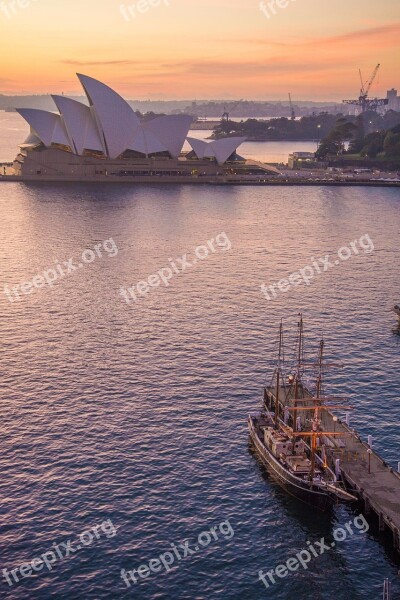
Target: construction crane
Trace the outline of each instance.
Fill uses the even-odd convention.
[[[354,100],[343,100],[344,103],[353,105],[361,107],[361,112],[364,113],[368,110],[372,110],[376,111],[379,106],[383,106],[388,104],[388,99],[370,98],[368,95],[373,83],[380,68],[380,64],[377,64],[370,78],[367,82],[364,82],[360,68],[359,73],[361,85],[359,98]]]
[[[240,99],[239,101],[234,104],[229,108],[227,108],[226,104],[224,107],[224,112],[222,116],[222,120],[228,121],[229,119],[230,113],[234,111],[243,101],[243,99]]]
[[[294,108],[291,97],[291,93],[289,93],[289,102],[291,113],[291,120],[295,122],[296,116]]]

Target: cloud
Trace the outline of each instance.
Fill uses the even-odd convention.
[[[339,35],[322,38],[322,43],[327,45],[332,44],[339,44],[345,42],[349,42],[354,43],[358,41],[365,40],[372,41],[371,37],[375,40],[377,38],[387,45],[388,43],[392,44],[393,40],[399,42],[400,28],[400,23],[395,23],[393,24],[361,30]]]
[[[269,57],[267,62],[263,59],[255,61],[249,61],[241,62],[233,61],[215,60],[211,59],[203,61],[186,61],[167,63],[162,64],[162,75],[181,74],[197,76],[216,77],[245,78],[251,78],[255,76],[281,75],[285,75],[293,73],[297,74],[301,73],[311,73],[321,70],[337,70],[338,66],[338,60],[334,57],[319,60],[318,58],[305,61],[303,56],[290,57],[278,55],[277,56]],[[353,59],[350,55],[348,61],[349,65],[353,63]]]
[[[319,49],[325,46],[330,46],[343,45],[348,43],[355,44],[358,42],[365,41],[382,44],[386,47],[400,41],[400,22],[391,24],[340,34],[333,36],[309,38],[300,40],[296,39],[286,42],[253,38],[239,41],[246,44],[251,43],[266,46],[272,46],[287,48],[315,46]]]
[[[225,59],[218,56],[202,59],[158,62],[149,60],[145,61],[125,58],[110,60],[62,60],[63,64],[82,67],[131,67],[131,74],[140,79],[141,83],[156,81],[167,81],[171,76],[179,79],[184,76],[189,76],[201,78],[224,78],[249,80],[257,77],[272,76],[277,79],[289,75],[298,78],[299,74],[314,75],[329,71],[339,73],[348,67],[353,67],[355,59],[365,55],[366,48],[384,48],[399,43],[400,37],[400,22],[330,36],[279,41],[260,39],[236,40],[237,42],[278,49],[277,54],[259,53],[256,60]],[[130,81],[120,82],[128,85]]]
[[[75,66],[112,66],[119,65],[123,66],[133,64],[135,64],[135,61],[129,60],[118,60],[98,61],[94,61],[74,60],[68,59],[70,60],[65,60],[59,61],[64,64]]]

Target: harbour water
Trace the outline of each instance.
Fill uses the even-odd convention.
[[[399,267],[400,195],[398,189],[350,188],[229,188],[174,186],[28,185],[7,182],[0,186],[2,389],[0,409],[1,453],[0,569],[9,571],[110,518],[117,534],[102,537],[70,556],[10,586],[2,576],[0,598],[19,599],[69,598],[73,599],[216,600],[308,599],[319,600],[375,600],[380,598],[384,577],[393,581],[393,599],[400,596],[399,561],[374,529],[353,535],[267,589],[258,577],[307,547],[307,541],[331,540],[333,531],[359,515],[359,509],[340,505],[327,515],[298,504],[270,480],[249,450],[245,417],[261,402],[261,392],[274,359],[277,325],[283,316],[288,332],[295,333],[298,311],[303,311],[309,356],[316,354],[320,335],[324,336],[329,359],[344,363],[327,376],[327,390],[345,395],[356,408],[351,421],[365,439],[371,433],[375,449],[395,468],[400,457],[400,338],[390,332],[395,320],[390,308],[400,300]],[[230,539],[222,537],[174,564],[169,572],[154,573],[128,588],[120,575],[121,569],[134,570],[188,539],[194,545],[199,534],[227,520],[235,533]],[[304,283],[267,300],[259,286],[273,284],[325,256],[337,257],[338,250],[367,235],[374,245],[373,253],[361,250]],[[11,303],[3,291],[72,259],[78,264],[83,251],[103,244],[102,256]],[[128,304],[119,291],[146,279],[186,255],[192,265]],[[0,129],[0,157],[13,158],[22,131],[13,132],[3,123]],[[195,249],[213,238],[215,251],[193,265]]]

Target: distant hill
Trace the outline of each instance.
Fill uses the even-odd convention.
[[[130,106],[144,114],[148,112],[170,114],[179,114],[183,113],[190,114],[196,117],[208,117],[220,119],[225,111],[230,109],[231,105],[238,104],[231,101],[213,100],[190,101],[186,100],[155,101],[151,100],[129,100]],[[290,116],[290,108],[288,102],[280,102],[243,101],[230,112],[233,118],[245,117],[267,117]],[[0,95],[0,110],[15,108],[36,108],[55,112],[56,108],[50,95]],[[333,113],[344,112],[352,109],[341,104],[330,102],[322,102],[304,101],[297,102],[294,108],[297,116],[305,116],[322,111]],[[74,99],[87,104],[85,96],[70,96]]]
[[[55,105],[50,95],[35,95],[17,96],[1,95],[0,93],[0,110],[15,108],[34,108],[52,111],[56,110]],[[84,103],[85,101],[85,97],[71,97]]]
[[[34,108],[52,111],[56,111],[56,107],[50,95],[18,95],[16,96],[0,94],[0,110],[15,108]],[[129,103],[133,109],[138,110],[143,113],[149,112],[169,114],[174,111],[183,111],[188,104],[188,100],[180,101],[156,101],[130,100]],[[87,100],[85,96],[69,96],[69,97],[82,103],[87,104]]]
[[[324,112],[310,116],[304,116],[297,120],[293,120],[283,117],[272,119],[250,119],[241,121],[221,120],[214,130],[212,136],[215,140],[227,137],[244,137],[250,141],[322,141],[321,148],[325,145],[325,139],[333,136],[332,142],[336,145],[338,136],[342,136],[338,150],[346,139],[352,139],[353,135],[346,138],[347,131],[358,130],[358,138],[363,137],[359,147],[355,148],[357,152],[361,151],[368,140],[364,141],[366,135],[372,135],[375,143],[375,136],[400,124],[400,112],[388,111],[382,116],[372,111],[364,114],[364,119],[358,117]],[[397,138],[392,140],[392,145],[397,147]],[[384,134],[381,143],[382,149],[378,148],[377,152],[383,150]],[[331,147],[328,143],[327,152],[331,151]],[[392,133],[397,134],[397,130]]]

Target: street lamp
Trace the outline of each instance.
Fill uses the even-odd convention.
[[[370,475],[371,471],[371,458],[372,450],[370,448],[367,450],[368,456],[368,472]]]
[[[336,430],[336,423],[338,419],[338,417],[337,416],[333,416],[334,430],[334,434]]]
[[[317,127],[318,131],[317,148],[318,150],[320,143],[320,134],[321,124],[318,124]]]

